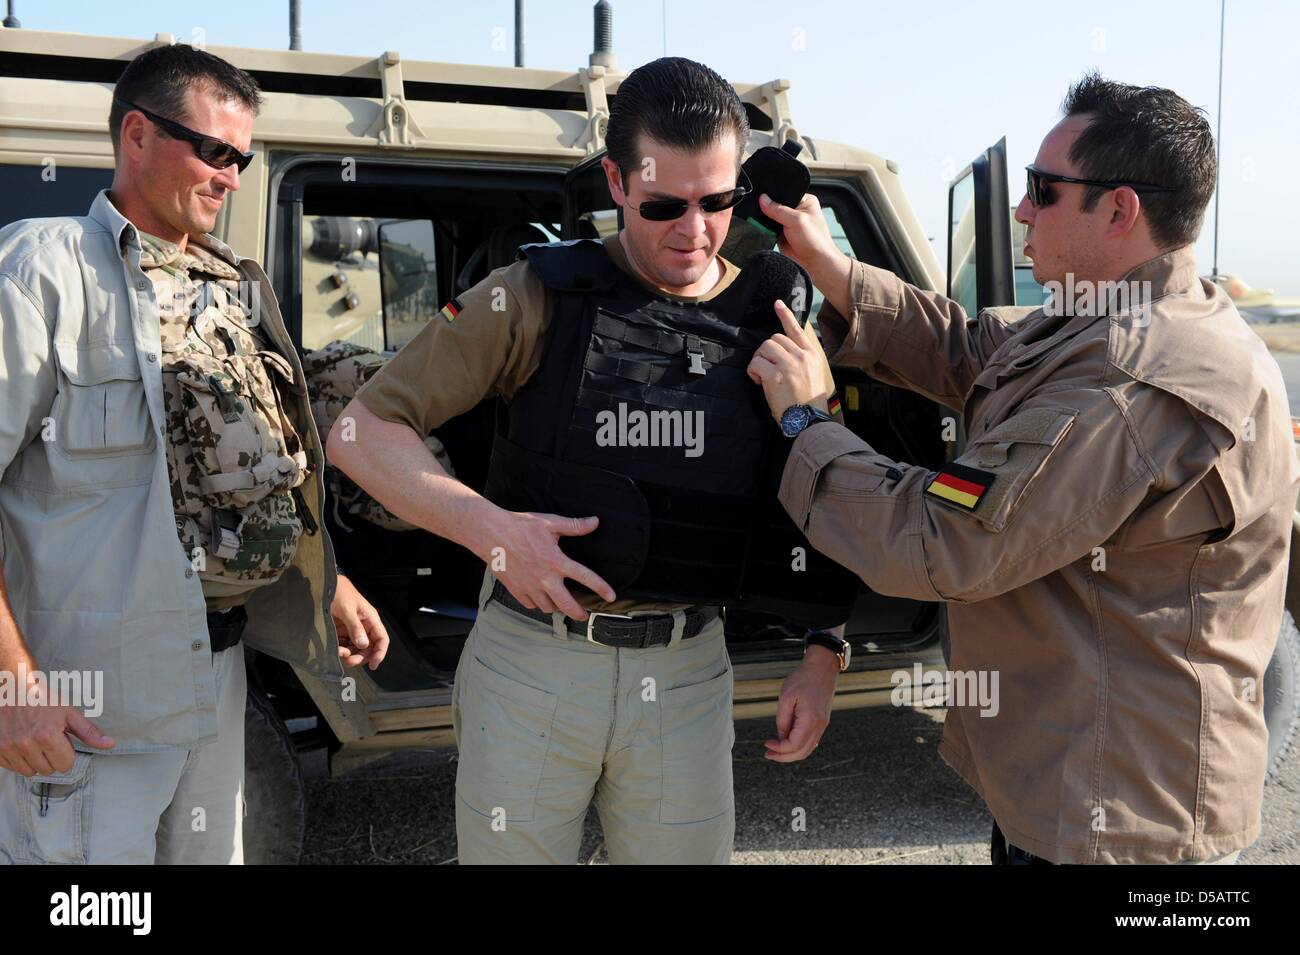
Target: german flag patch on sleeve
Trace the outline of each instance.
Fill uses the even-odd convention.
[[[970,511],[975,510],[985,493],[992,484],[997,475],[993,473],[951,462],[941,470],[926,488],[926,493],[943,499]]]
[[[448,323],[453,322],[462,309],[462,305],[457,298],[452,298],[440,311],[440,315],[445,318]]]

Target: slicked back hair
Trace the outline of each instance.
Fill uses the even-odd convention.
[[[1214,137],[1203,112],[1167,88],[1141,87],[1106,80],[1093,70],[1070,89],[1062,105],[1065,116],[1087,115],[1091,121],[1072,144],[1068,158],[1080,169],[1082,178],[1133,181],[1169,187],[1173,192],[1142,192],[1139,199],[1155,242],[1166,250],[1192,244],[1199,234],[1205,210],[1215,190],[1217,166]],[[1084,191],[1082,209],[1090,211],[1107,190],[1089,185]]]
[[[716,144],[730,131],[736,136],[738,164],[750,131],[745,109],[734,89],[717,73],[703,64],[680,57],[663,57],[637,68],[621,83],[614,98],[606,134],[607,152],[621,170],[625,185],[628,173],[641,167],[638,142],[641,133],[667,146],[686,152],[697,152]]]

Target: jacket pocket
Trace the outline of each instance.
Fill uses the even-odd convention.
[[[51,413],[54,422],[56,446],[69,458],[110,457],[127,454],[143,454],[153,450],[156,444],[138,361],[132,346],[109,344],[82,346],[74,342],[55,341],[55,351],[59,369],[58,391]]]
[[[90,794],[93,756],[77,751],[72,768],[66,773],[38,775],[26,779],[26,804],[23,808],[27,817],[27,848],[31,861],[39,863],[72,864],[85,864],[90,814]]]
[[[1001,532],[1010,521],[1020,501],[1072,425],[1077,413],[1074,409],[1038,407],[1022,411],[995,426],[975,440],[968,443],[957,463],[992,472],[996,476],[982,496],[975,514],[991,530]]]
[[[729,662],[724,672],[704,682],[663,690],[660,695],[662,779],[660,823],[696,823],[713,818],[733,809],[732,751],[734,740],[734,724],[732,718],[733,672]]]
[[[535,802],[550,745],[558,697],[553,693],[522,684],[488,667],[479,659],[472,641],[461,652],[469,656],[459,682],[458,700],[460,709],[457,733],[459,750],[456,791],[469,807],[480,814],[510,822],[529,822],[534,818]]]

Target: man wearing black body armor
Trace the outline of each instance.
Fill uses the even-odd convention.
[[[713,71],[689,60],[667,57],[633,71],[618,89],[608,126],[605,172],[624,227],[607,238],[523,247],[520,259],[454,299],[343,410],[353,441],[336,424],[327,446],[330,459],[396,516],[468,547],[487,564],[477,618],[457,669],[452,709],[458,744],[457,831],[460,862],[575,862],[587,809],[595,800],[611,862],[727,862],[734,839],[732,675],[724,639],[722,605],[772,612],[810,627],[834,626],[846,618],[856,579],[811,550],[775,499],[788,447],[746,368],[759,345],[781,327],[773,306],[778,298],[804,319],[813,288],[802,268],[775,252],[757,254],[741,269],[718,256],[736,204],[750,189],[738,162],[750,129],[735,90]],[[790,762],[810,754],[827,723],[840,659],[823,645],[813,644],[784,686],[770,758]],[[505,399],[484,496],[446,476],[422,440],[430,431],[493,395]]]

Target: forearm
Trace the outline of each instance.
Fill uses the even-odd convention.
[[[36,662],[22,636],[10,604],[5,583],[3,561],[0,559],[0,672],[16,673],[20,665],[31,671],[36,669]]]
[[[862,369],[881,382],[914,391],[948,407],[960,410],[971,386],[993,352],[1013,331],[997,313],[987,310],[972,319],[958,303],[943,296],[908,284],[892,273],[851,259],[844,310],[829,297],[818,316],[823,345],[832,364]]]
[[[495,528],[507,513],[446,472],[418,434],[408,426],[379,418],[359,401],[353,399],[338,418],[327,440],[327,458],[390,512],[430,532],[464,546],[485,561],[489,559]],[[345,438],[345,423],[352,422],[352,441]]]
[[[848,316],[851,310],[850,281],[854,260],[841,253],[836,255],[825,255],[811,262],[808,271],[814,285],[840,316]]]

